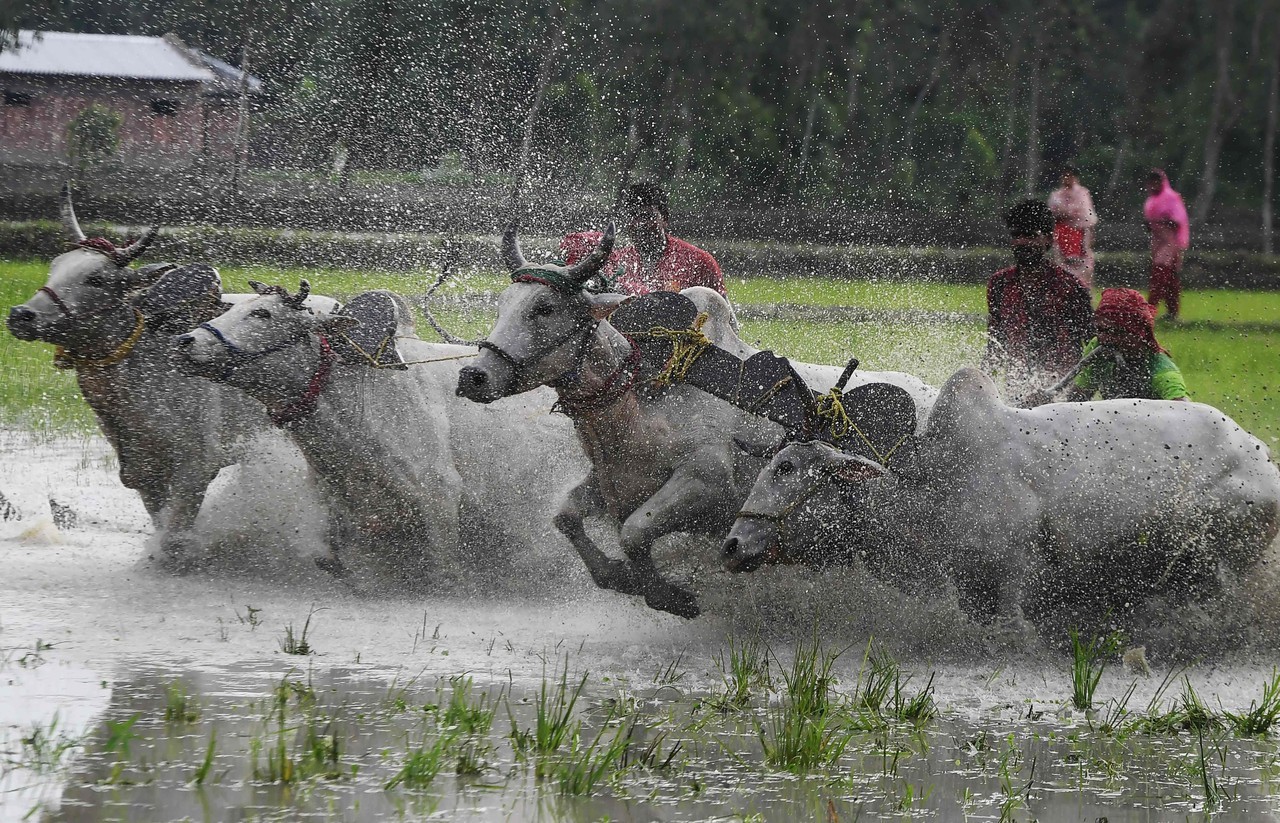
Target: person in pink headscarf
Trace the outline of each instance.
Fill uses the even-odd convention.
[[[1061,174],[1061,187],[1051,193],[1047,204],[1055,219],[1054,239],[1058,257],[1063,267],[1078,278],[1087,289],[1092,287],[1094,267],[1093,242],[1094,227],[1098,221],[1089,190],[1079,183],[1079,173],[1074,167],[1065,166]]]
[[[1180,272],[1183,261],[1183,252],[1189,247],[1189,224],[1188,215],[1181,195],[1172,188],[1165,171],[1153,168],[1147,179],[1148,196],[1144,208],[1144,217],[1150,237],[1152,255],[1148,301],[1155,309],[1163,299],[1167,306],[1167,317],[1176,319],[1180,309]]]

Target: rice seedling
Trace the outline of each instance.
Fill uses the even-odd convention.
[[[482,692],[476,695],[472,678],[468,676],[450,677],[451,689],[449,700],[442,708],[436,707],[438,714],[438,722],[442,727],[454,730],[466,737],[486,735],[490,732],[496,711],[496,701],[490,702],[489,694]]]
[[[508,702],[508,711],[511,722],[511,739],[518,754],[532,752],[538,755],[545,755],[556,751],[577,732],[578,724],[573,722],[573,710],[586,685],[588,674],[584,673],[575,686],[570,685],[568,674],[569,661],[566,657],[560,680],[554,685],[550,686],[544,673],[536,704],[536,722],[532,732],[519,729]]]
[[[289,784],[318,776],[333,780],[342,776],[339,739],[333,718],[325,718],[321,732],[321,717],[316,709],[314,689],[286,676],[272,691],[272,701],[266,720],[269,729],[274,726],[273,740],[265,749],[265,763],[260,762],[264,749],[261,739],[255,736],[250,742],[250,766],[253,779],[261,782]],[[291,695],[305,712],[297,726],[291,726],[288,706]],[[296,743],[293,751],[289,746],[291,738]]]
[[[286,625],[284,637],[280,641],[280,650],[286,654],[304,656],[312,654],[315,650],[310,644],[307,637],[311,621],[314,615],[319,609],[313,607],[309,612],[300,633],[295,633],[293,623]]]
[[[421,789],[430,786],[446,764],[455,736],[451,733],[442,733],[434,736],[429,743],[410,751],[404,763],[398,772],[383,785],[388,790],[401,786],[413,789]]]
[[[175,681],[166,688],[166,703],[164,718],[167,723],[182,724],[194,722],[199,716],[199,711],[193,698],[188,694],[185,684],[180,681]]]
[[[1224,800],[1234,799],[1235,793],[1225,786],[1218,777],[1211,772],[1210,761],[1205,750],[1203,729],[1197,729],[1198,759],[1193,771],[1200,779],[1207,812],[1216,810]],[[1211,747],[1218,762],[1218,774],[1225,772],[1226,764],[1226,751],[1223,747],[1211,739]]]
[[[1179,702],[1180,724],[1182,729],[1200,733],[1207,731],[1216,731],[1222,727],[1222,720],[1198,695],[1191,684],[1189,678],[1184,676],[1184,688]]]
[[[852,700],[852,704],[855,710],[878,716],[900,680],[900,667],[890,654],[884,648],[876,648],[873,644],[873,640],[869,640],[859,670]]]
[[[1104,636],[1094,636],[1085,641],[1076,629],[1071,628],[1069,634],[1072,650],[1072,705],[1078,710],[1086,712],[1092,710],[1094,697],[1098,684],[1105,669],[1108,658],[1115,656],[1123,645],[1123,635],[1119,632],[1113,632]]]
[[[834,682],[832,671],[840,653],[824,653],[816,637],[810,645],[800,644],[797,648],[790,669],[782,671],[787,693],[782,706],[770,711],[765,725],[757,726],[766,762],[775,767],[796,772],[802,772],[834,764],[849,746],[853,732],[843,727],[831,699],[831,689]]]
[[[930,784],[917,786],[904,779],[902,792],[895,805],[897,811],[909,813],[913,808],[924,805],[932,794],[934,787]]]
[[[674,686],[685,679],[687,672],[680,669],[683,659],[683,651],[677,655],[676,659],[656,672],[653,679],[654,684],[660,686]]]
[[[714,657],[714,664],[720,673],[725,690],[719,702],[724,710],[746,708],[757,691],[770,688],[772,684],[771,671],[766,647],[757,637],[739,641],[730,635],[728,640],[727,659],[723,650]]]
[[[216,730],[216,726],[210,730],[210,738],[202,760],[200,764],[197,768],[193,777],[193,784],[197,786],[203,785],[210,775],[215,757],[217,737]]]
[[[242,616],[238,610],[233,610],[239,622],[243,625],[248,625],[251,630],[255,630],[263,622],[259,616],[262,612],[262,608],[256,608],[250,605],[246,605],[246,614]]]
[[[651,772],[665,772],[669,770],[675,758],[683,750],[684,741],[677,740],[669,747],[664,758],[662,748],[668,737],[668,731],[663,731],[654,736],[643,749],[634,758],[635,764]],[[624,767],[631,764],[632,760],[624,759]]]
[[[1251,701],[1248,710],[1240,713],[1225,711],[1223,713],[1235,733],[1241,736],[1256,737],[1267,735],[1280,719],[1280,675],[1274,668],[1272,677],[1263,684],[1263,693],[1260,701]]]
[[[17,766],[38,773],[46,773],[54,771],[61,767],[65,758],[69,753],[83,745],[83,740],[81,736],[69,734],[59,728],[60,722],[59,714],[55,713],[47,725],[38,722],[31,725],[20,738],[21,749]]]
[[[612,735],[605,739],[605,734],[610,728],[607,722],[597,733],[589,745],[582,746],[580,738],[576,736],[570,749],[557,759],[550,771],[562,794],[581,796],[591,794],[599,782],[607,776],[616,776],[625,766],[626,753],[636,724],[632,721],[625,721],[614,729]]]
[[[1128,714],[1128,705],[1138,685],[1135,680],[1120,697],[1108,701],[1105,708],[1105,712],[1101,721],[1095,728],[1100,732],[1107,735],[1115,735],[1121,733],[1125,727],[1125,719]]]

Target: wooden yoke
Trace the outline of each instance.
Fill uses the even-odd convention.
[[[803,380],[788,359],[765,350],[745,358],[709,342],[689,344],[690,336],[668,333],[696,331],[699,313],[692,301],[679,293],[659,292],[633,299],[619,307],[609,319],[612,325],[639,345],[649,376],[668,375],[673,358],[680,354],[684,362],[678,379],[750,413],[772,420],[783,427],[787,441],[822,440],[844,451],[884,464],[914,440],[916,425],[915,403],[905,389],[885,383],[873,383],[842,391],[858,365],[856,359],[849,362],[832,392],[817,394]],[[679,351],[678,346],[698,345],[697,352]]]

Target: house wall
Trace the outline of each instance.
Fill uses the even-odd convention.
[[[184,168],[198,163],[207,152],[210,159],[230,158],[235,126],[235,108],[204,100],[200,83],[175,83],[24,75],[0,73],[0,87],[4,92],[30,95],[30,105],[14,105],[0,100],[0,165],[59,165],[68,161],[67,133],[69,124],[82,110],[97,102],[122,115],[118,154],[113,160],[126,165],[160,168]],[[152,108],[155,100],[171,101],[177,105],[173,114],[158,113]]]

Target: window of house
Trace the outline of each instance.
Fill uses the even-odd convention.
[[[26,107],[31,105],[33,96],[29,93],[9,90],[4,90],[4,106],[13,106]]]
[[[151,102],[151,108],[154,115],[161,116],[170,116],[176,114],[179,107],[178,101],[165,99],[153,99]]]

